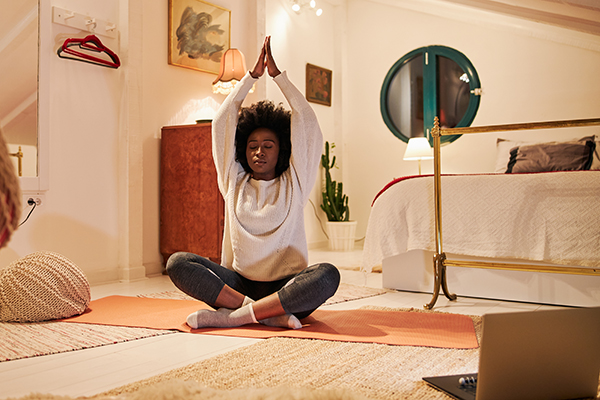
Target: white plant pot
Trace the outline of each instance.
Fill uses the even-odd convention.
[[[327,221],[327,227],[329,239],[329,246],[330,250],[339,251],[350,251],[354,249],[357,221],[339,222]]]

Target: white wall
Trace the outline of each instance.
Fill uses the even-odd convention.
[[[76,29],[54,24],[42,24],[49,28],[42,34],[51,36],[53,45],[40,49],[47,56],[48,64],[43,68],[49,68],[52,79],[49,83],[50,98],[45,100],[50,111],[50,126],[42,127],[50,139],[49,158],[49,191],[44,194],[43,203],[34,212],[27,223],[17,230],[8,246],[0,252],[0,265],[5,266],[10,262],[34,251],[45,250],[61,253],[81,267],[90,280],[115,280],[117,276],[118,243],[119,231],[117,216],[117,158],[119,121],[120,71],[91,65],[86,63],[58,58],[56,48],[68,37],[82,37]],[[45,3],[41,17],[46,21],[51,19],[51,5],[58,5],[114,22],[119,18],[119,0],[108,0],[101,3],[89,1],[54,0]],[[102,39],[103,43],[118,52],[118,39]]]
[[[395,137],[384,124],[379,108],[379,97],[382,83],[390,67],[407,52],[423,46],[442,45],[457,49],[469,58],[478,72],[484,93],[473,125],[495,124],[598,117],[600,50],[600,38],[533,23],[471,11],[465,7],[453,6],[431,0],[416,2],[397,0],[394,6],[387,5],[390,1],[348,0],[347,72],[344,78],[344,97],[347,101],[344,111],[344,138],[345,148],[344,181],[347,185],[353,216],[359,221],[358,236],[364,235],[373,198],[384,185],[394,178],[418,173],[417,163],[402,160],[406,144]],[[443,173],[492,172],[494,167],[496,137],[523,137],[524,132],[460,137],[455,143],[442,147]],[[579,132],[553,133],[552,138],[578,136]],[[423,173],[433,173],[432,162],[422,162]],[[542,133],[527,133],[528,138],[539,138]],[[597,128],[587,128],[593,132],[600,133]],[[434,16],[433,12],[447,17]]]

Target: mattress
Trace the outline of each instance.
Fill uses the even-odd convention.
[[[542,261],[555,264],[591,267],[600,267],[600,171],[568,171],[564,172],[505,174],[447,175],[441,176],[442,198],[442,224],[443,252],[480,257]],[[370,271],[375,266],[380,265],[383,259],[417,249],[435,251],[433,176],[426,175],[399,179],[387,185],[374,200],[367,228],[363,256],[363,269]]]

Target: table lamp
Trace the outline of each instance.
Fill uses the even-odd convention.
[[[421,160],[433,159],[433,151],[430,145],[428,140],[424,137],[414,137],[409,139],[407,147],[404,155],[403,160],[418,160],[419,170],[419,175],[421,175]]]

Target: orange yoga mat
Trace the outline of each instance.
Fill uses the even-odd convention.
[[[284,337],[384,344],[466,349],[477,348],[478,344],[472,320],[468,316],[455,314],[372,310],[361,309],[355,310],[317,310],[311,316],[302,320],[303,328],[295,330],[270,327],[259,324],[253,324],[235,328],[214,328],[192,329],[186,323],[186,316],[199,309],[211,309],[205,303],[193,300],[179,300],[144,298],[121,296],[109,296],[91,302],[87,310],[81,315],[63,320],[69,322],[161,329],[215,335],[256,338]]]

